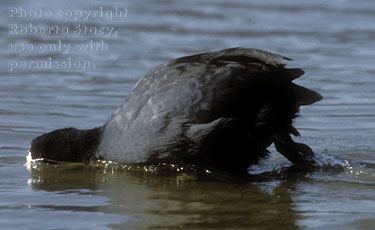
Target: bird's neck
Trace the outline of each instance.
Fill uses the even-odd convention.
[[[99,127],[87,130],[80,130],[78,137],[77,135],[78,142],[79,144],[75,147],[80,148],[75,152],[79,154],[78,158],[81,158],[77,161],[88,162],[94,159],[95,159],[95,154],[100,141],[100,137],[102,132],[102,128],[100,127]]]

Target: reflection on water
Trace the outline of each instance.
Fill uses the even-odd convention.
[[[227,175],[210,175],[203,171],[203,176],[188,170],[184,172],[179,172],[171,168],[168,173],[165,168],[162,172],[158,170],[146,171],[143,167],[131,169],[116,165],[99,163],[90,165],[78,164],[39,164],[31,168],[32,177],[30,181],[32,189],[52,193],[72,194],[85,197],[89,195],[109,198],[112,204],[100,206],[69,205],[63,200],[55,200],[54,204],[49,206],[35,207],[43,210],[50,209],[55,211],[67,209],[76,212],[84,211],[92,213],[103,213],[107,215],[123,215],[123,220],[119,219],[112,227],[127,229],[246,229],[248,225],[256,228],[271,229],[277,225],[281,225],[280,229],[297,229],[296,220],[301,218],[293,209],[293,203],[290,191],[294,189],[298,180],[288,180],[276,182],[263,182],[263,187],[257,184],[251,183],[247,180]]]
[[[126,229],[246,229],[250,226],[256,229],[299,229],[299,222],[319,229],[321,225],[334,227],[338,224],[330,224],[330,219],[337,218],[337,212],[342,218],[342,223],[350,223],[367,228],[372,227],[373,206],[375,202],[372,198],[371,192],[374,186],[375,171],[362,165],[347,162],[339,168],[327,165],[313,170],[296,169],[290,166],[276,169],[244,178],[217,172],[213,172],[191,166],[162,165],[152,166],[123,165],[110,162],[98,162],[87,165],[79,163],[54,163],[39,162],[27,165],[33,177],[29,180],[32,190],[43,192],[45,199],[54,199],[51,203],[30,205],[30,209],[52,215],[57,211],[70,210],[79,218],[89,213],[106,215],[111,222],[103,221],[113,228]],[[348,196],[352,196],[353,201],[348,204],[341,203]],[[307,217],[318,218],[319,221],[303,220]],[[322,158],[327,157],[327,162],[333,159],[325,153]],[[360,216],[352,216],[354,210]],[[340,189],[332,195],[331,190]],[[96,203],[88,202],[95,199]],[[361,202],[355,200],[361,197]],[[320,210],[317,213],[310,210]],[[100,200],[104,201],[97,205]]]

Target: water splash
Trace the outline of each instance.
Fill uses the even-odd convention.
[[[328,167],[337,168],[345,168],[345,167],[348,163],[348,161],[346,160],[341,160],[331,154],[328,154],[327,150],[323,151],[325,152],[317,153],[315,153],[315,155],[313,159],[315,162],[316,166],[323,168],[330,168]]]
[[[248,173],[252,175],[271,174],[280,174],[286,172],[291,172],[288,169],[295,167],[290,161],[284,162],[279,159],[275,157],[271,157],[271,159],[267,159],[262,161],[257,165],[253,165],[248,168]],[[342,170],[347,167],[349,163],[347,160],[343,160],[339,159],[333,155],[328,153],[329,152],[325,151],[320,153],[315,153],[314,159],[314,164],[311,168],[310,172],[315,170],[319,171],[324,170],[322,171],[333,170]],[[298,170],[298,165],[297,168]],[[301,170],[304,171],[306,170]]]

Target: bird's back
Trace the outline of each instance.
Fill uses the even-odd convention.
[[[225,50],[179,58],[161,65],[153,69],[140,79],[123,103],[113,114],[105,126],[97,155],[102,157],[125,162],[168,161],[193,161],[197,159],[204,161],[210,161],[211,155],[220,148],[226,151],[230,151],[230,146],[236,144],[232,149],[236,152],[250,152],[246,158],[240,160],[249,162],[257,159],[264,154],[265,149],[273,140],[273,136],[279,132],[292,133],[297,131],[290,125],[297,112],[300,105],[310,104],[321,99],[321,95],[295,84],[291,81],[305,73],[300,69],[286,69],[284,62],[289,59],[282,56],[255,49],[234,48]],[[259,154],[255,154],[253,148],[259,148]],[[259,145],[252,144],[256,141],[263,142]]]

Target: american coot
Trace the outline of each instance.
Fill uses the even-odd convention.
[[[112,115],[105,125],[91,130],[80,130],[73,128],[60,129],[37,137],[32,141],[29,153],[33,159],[40,158],[61,161],[86,162],[99,159],[112,160],[119,162],[152,164],[163,163],[194,164],[210,168],[240,173],[245,173],[249,166],[256,163],[268,154],[267,147],[274,142],[277,151],[293,163],[303,165],[312,163],[314,154],[307,145],[293,141],[290,134],[298,136],[298,132],[292,125],[292,121],[297,115],[300,106],[311,104],[322,99],[320,94],[291,82],[305,72],[298,68],[286,69],[284,63],[288,58],[261,50],[244,48],[233,48],[219,51],[178,58],[154,68],[138,81],[123,103]]]

